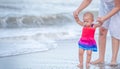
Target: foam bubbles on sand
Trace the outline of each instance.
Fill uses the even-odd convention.
[[[56,43],[55,45],[54,41],[48,42],[41,42],[34,40],[30,39],[24,40],[19,39],[21,40],[11,39],[2,39],[4,40],[0,40],[0,49],[1,47],[0,52],[0,57],[9,56],[18,55],[28,53],[36,52],[40,51],[44,51],[55,48],[56,47]]]

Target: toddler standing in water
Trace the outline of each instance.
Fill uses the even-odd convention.
[[[100,24],[93,24],[94,20],[94,17],[92,13],[90,12],[86,12],[83,16],[83,22],[81,21],[80,20],[78,16],[77,18],[75,17],[76,22],[80,25],[83,26],[82,33],[81,37],[78,43],[79,47],[79,59],[80,65],[79,63],[78,67],[83,67],[83,58],[84,52],[86,49],[87,54],[86,63],[86,67],[89,67],[90,62],[92,53],[92,51],[97,52],[97,47],[96,42],[94,38],[95,29],[100,26],[98,25]]]

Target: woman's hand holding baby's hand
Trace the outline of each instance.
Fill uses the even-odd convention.
[[[102,25],[104,23],[105,19],[104,17],[98,17],[97,19],[97,23],[98,22]]]
[[[102,24],[98,22],[95,24],[94,25],[95,28],[102,26]]]
[[[79,14],[79,11],[77,10],[76,9],[73,13],[75,19],[77,19]]]
[[[103,24],[100,23],[98,23],[94,25],[96,26],[94,27],[99,27]]]
[[[74,17],[77,23],[78,21],[79,23],[79,16],[78,18],[79,13],[78,10],[77,10],[73,12]]]

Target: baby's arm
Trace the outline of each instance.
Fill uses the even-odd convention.
[[[85,24],[81,21],[80,21],[79,17],[74,17],[76,21],[79,25],[83,26]]]

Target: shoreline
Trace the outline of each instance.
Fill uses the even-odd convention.
[[[77,43],[76,43],[78,39],[74,38],[73,39],[69,39],[61,40],[56,41],[56,42],[58,45],[55,49],[47,50],[49,51],[39,52],[33,53],[21,55],[15,56],[10,57],[0,58],[0,69],[80,69],[76,66],[78,63],[78,48]],[[90,69],[118,69],[120,68],[120,61],[119,57],[120,53],[119,51],[118,58],[118,63],[119,65],[116,67],[112,67],[108,66],[109,62],[110,62],[111,52],[112,51],[108,51],[112,48],[110,47],[109,47],[111,43],[110,44],[110,39],[112,38],[108,37],[107,40],[107,46],[106,50],[105,63],[104,65],[90,65]],[[98,51],[97,53],[93,53],[92,60],[92,61],[98,58]],[[98,38],[96,36],[96,42]],[[85,54],[84,57],[86,57]],[[84,60],[86,60],[85,58]],[[4,64],[6,65],[3,65]]]

